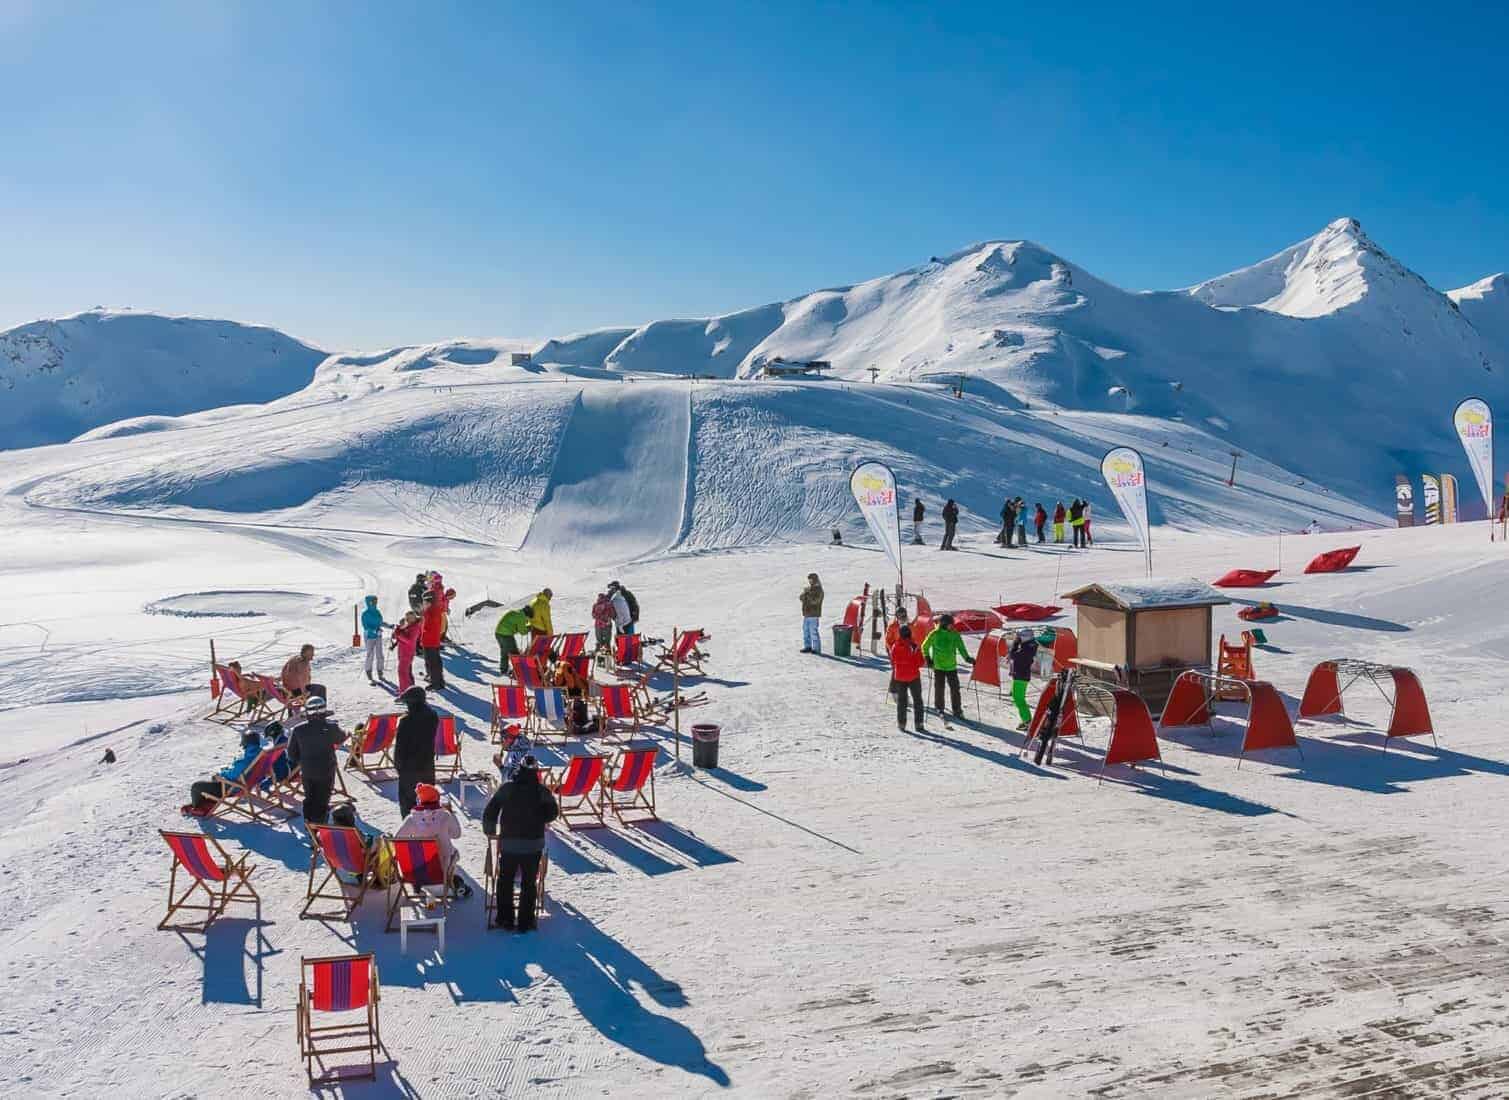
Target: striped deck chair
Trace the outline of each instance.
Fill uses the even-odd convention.
[[[614,646],[614,659],[616,664],[620,669],[637,664],[643,660],[643,639],[641,635],[635,634],[619,634],[615,637]]]
[[[382,1048],[378,1011],[380,992],[377,968],[373,954],[336,957],[302,958],[296,1022],[300,1054],[305,1061],[311,1087],[356,1078],[376,1078],[376,1054]],[[331,1055],[365,1053],[369,1060],[368,1072],[359,1074],[325,1069],[325,1058]],[[315,1023],[315,1013],[342,1015],[341,1021],[320,1025]],[[321,1074],[316,1075],[315,1061],[320,1063]]]
[[[624,731],[631,735],[639,733],[641,728],[641,708],[636,704],[634,684],[603,684],[598,686],[597,693],[602,732],[608,735],[616,735]]]
[[[547,774],[547,782],[559,801],[560,807],[559,819],[570,829],[581,827],[605,827],[602,782],[604,758],[597,755],[573,755],[564,769],[550,769]]]
[[[158,926],[158,930],[206,931],[215,918],[223,914],[232,901],[252,902],[260,908],[260,898],[248,879],[254,868],[246,864],[248,853],[234,861],[214,839],[201,833],[159,830],[173,855],[168,895],[167,913]],[[172,923],[175,914],[183,911],[203,913],[204,921],[191,924]],[[180,868],[190,881],[182,894],[178,893],[176,883]],[[202,890],[206,900],[202,905],[189,900]]]
[[[442,887],[439,896],[442,909],[447,913],[454,896],[453,881],[456,858],[454,852],[449,862],[444,860],[439,841],[434,837],[387,838],[398,875],[389,890],[386,931],[393,933],[400,906],[406,903],[420,908],[436,894],[426,891],[424,887]]]
[[[284,796],[284,786],[277,781],[274,770],[286,752],[286,743],[264,748],[245,770],[239,780],[221,780],[224,793],[215,803],[208,816],[216,818],[238,816],[260,824],[277,824],[299,813],[298,803],[292,803]]]
[[[593,678],[593,657],[589,654],[581,654],[572,656],[564,656],[560,659],[567,662],[573,673],[579,677],[590,686]]]
[[[389,713],[370,715],[361,731],[359,740],[352,738],[347,767],[361,772],[370,779],[378,772],[394,770],[392,751],[400,714]]]
[[[555,635],[538,635],[531,638],[530,644],[526,652],[526,656],[539,662],[543,662],[551,658],[556,637]]]
[[[215,664],[214,669],[215,676],[211,683],[211,694],[216,706],[204,719],[224,725],[242,719],[254,720],[255,714],[259,708],[257,704],[258,695],[249,693],[244,686],[244,679],[237,675],[236,671],[225,665]]]
[[[519,686],[498,684],[493,686],[493,712],[491,722],[491,735],[496,742],[501,736],[503,729],[512,722],[523,722],[529,718],[529,694],[526,688]]]
[[[300,914],[300,919],[349,920],[364,899],[372,879],[377,860],[376,850],[368,851],[364,845],[362,834],[355,828],[310,823],[309,830],[315,843],[311,858],[305,905]],[[319,901],[338,902],[340,911],[311,912],[312,907]],[[316,876],[322,862],[325,868],[325,877],[316,884]]]
[[[532,693],[531,718],[527,730],[537,738],[554,735],[565,737],[567,733],[568,700],[563,689],[554,687],[538,689]]]
[[[624,749],[606,769],[603,782],[606,792],[606,805],[625,824],[627,813],[638,813],[636,820],[658,820],[655,803],[654,782],[654,764],[659,748],[651,745]]]
[[[443,784],[453,781],[461,769],[462,739],[457,728],[455,716],[448,714],[439,714],[434,745],[435,753],[435,771],[436,781]]]
[[[680,632],[673,647],[665,644],[654,665],[655,670],[663,669],[669,672],[679,668],[682,674],[689,672],[706,675],[701,664],[705,656],[699,647],[699,643],[708,639],[707,633],[699,628]]]
[[[496,887],[499,858],[497,847],[498,838],[489,838],[484,864],[484,915],[485,927],[492,928],[495,924],[497,905],[497,894]],[[549,862],[548,844],[542,852],[536,879],[536,906],[533,914],[536,921],[545,911],[545,886]]]
[[[530,691],[551,686],[544,674],[540,661],[533,657],[514,656],[510,658],[516,684],[520,687]]]
[[[262,693],[262,712],[256,720],[265,719],[284,721],[293,715],[298,708],[280,682],[276,678],[256,673],[255,678]]]
[[[555,650],[557,659],[576,658],[586,654],[588,636],[586,632],[570,633],[557,636],[558,645]]]

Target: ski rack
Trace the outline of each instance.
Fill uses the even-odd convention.
[[[1238,770],[1248,749],[1291,747],[1303,758],[1286,706],[1270,682],[1237,678],[1199,669],[1187,669],[1176,679],[1158,722],[1159,731],[1181,726],[1207,725],[1214,737],[1213,715],[1215,702],[1244,702],[1248,709],[1248,720],[1237,762]],[[1202,693],[1199,703],[1195,705],[1191,697],[1193,689]],[[1186,683],[1191,690],[1180,690]]]
[[[1428,706],[1418,676],[1411,668],[1348,658],[1338,658],[1319,662],[1310,673],[1297,714],[1301,720],[1333,714],[1345,714],[1342,699],[1345,690],[1362,679],[1371,683],[1390,706],[1390,717],[1382,751],[1387,752],[1389,739],[1396,737],[1430,733],[1435,747],[1440,747],[1429,715]],[[1385,682],[1392,683],[1393,694],[1385,688]]]

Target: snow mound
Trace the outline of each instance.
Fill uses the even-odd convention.
[[[130,418],[175,416],[223,406],[274,400],[308,386],[326,353],[272,329],[227,321],[97,309],[63,319],[38,321],[0,332],[0,436],[8,447],[28,447],[62,442],[106,424]],[[135,430],[158,430],[169,425],[162,421],[138,422]]]

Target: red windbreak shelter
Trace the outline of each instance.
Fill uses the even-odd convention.
[[[1417,674],[1409,668],[1348,659],[1335,659],[1318,663],[1309,676],[1299,710],[1300,719],[1344,713],[1342,698],[1344,690],[1362,679],[1370,682],[1390,704],[1391,712],[1383,748],[1387,751],[1388,739],[1429,734],[1437,745],[1427,701]],[[1393,687],[1392,696],[1384,684]]]

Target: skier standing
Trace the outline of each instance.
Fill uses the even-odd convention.
[[[1017,540],[1020,548],[1026,548],[1027,542],[1026,524],[1027,520],[1027,506],[1024,498],[1018,496],[1014,502],[1017,527]]]
[[[945,504],[942,510],[942,514],[945,525],[945,532],[939,549],[952,551],[957,549],[954,545],[954,541],[958,519],[958,507],[955,501],[950,497]]]
[[[1003,523],[1002,528],[996,539],[996,543],[1010,549],[1013,544],[1013,534],[1016,524],[1016,505],[1015,498],[1008,497],[1005,501],[1001,513]]]
[[[1026,730],[1031,722],[1032,714],[1027,702],[1027,692],[1038,648],[1038,644],[1030,628],[1023,628],[1019,630],[1008,651],[1012,688],[1012,698],[1020,718],[1019,730]]]
[[[640,607],[635,595],[618,581],[612,581],[609,586],[609,593],[616,601],[620,596],[628,611],[628,617],[627,624],[621,624],[620,633],[638,633],[637,625],[640,618]]]
[[[382,643],[382,630],[385,625],[381,612],[378,607],[378,598],[374,594],[365,597],[365,607],[360,616],[360,625],[364,641],[364,669],[369,682],[375,682],[384,678],[384,657]]]
[[[800,601],[803,620],[803,647],[801,652],[821,654],[821,639],[819,625],[824,593],[818,575],[810,572],[807,577],[808,585],[800,592]]]
[[[1087,548],[1093,543],[1091,528],[1091,503],[1087,500],[1083,502],[1082,517],[1083,545]]]
[[[906,732],[907,701],[911,701],[914,727],[918,733],[925,732],[923,703],[921,685],[921,670],[923,659],[920,647],[915,643],[909,626],[901,624],[895,642],[888,650],[892,666],[892,679],[896,701],[898,730]]]
[[[1036,536],[1036,540],[1039,545],[1045,542],[1044,528],[1048,520],[1048,514],[1041,502],[1035,504],[1034,521]]]
[[[1078,498],[1074,498],[1069,507],[1069,523],[1072,534],[1072,546],[1078,548],[1083,546],[1083,502]]]
[[[914,538],[913,545],[923,545],[924,541],[921,534],[921,526],[925,517],[925,508],[919,496],[914,501],[912,516]]]
[[[1066,518],[1066,508],[1060,499],[1056,504],[1052,517],[1054,540],[1055,544],[1062,544],[1064,540],[1064,526]]]
[[[437,600],[433,592],[425,596],[422,605],[420,644],[423,653],[427,680],[431,690],[439,691],[447,689],[441,655],[445,615],[443,604]]]
[[[922,644],[921,652],[934,671],[934,708],[940,715],[944,713],[944,688],[946,683],[950,692],[951,711],[954,717],[963,719],[958,666],[958,660],[971,661],[960,634],[952,629],[953,617],[944,613]]]
[[[422,618],[417,612],[407,612],[400,624],[394,628],[390,647],[396,650],[398,689],[400,695],[414,684],[412,665],[419,643],[422,626]]]
[[[616,616],[613,600],[606,591],[598,594],[591,611],[594,626],[595,648],[600,651],[611,650]]]
[[[530,603],[530,620],[528,625],[531,638],[554,634],[551,613],[551,600],[554,594],[550,588],[543,588]]]

